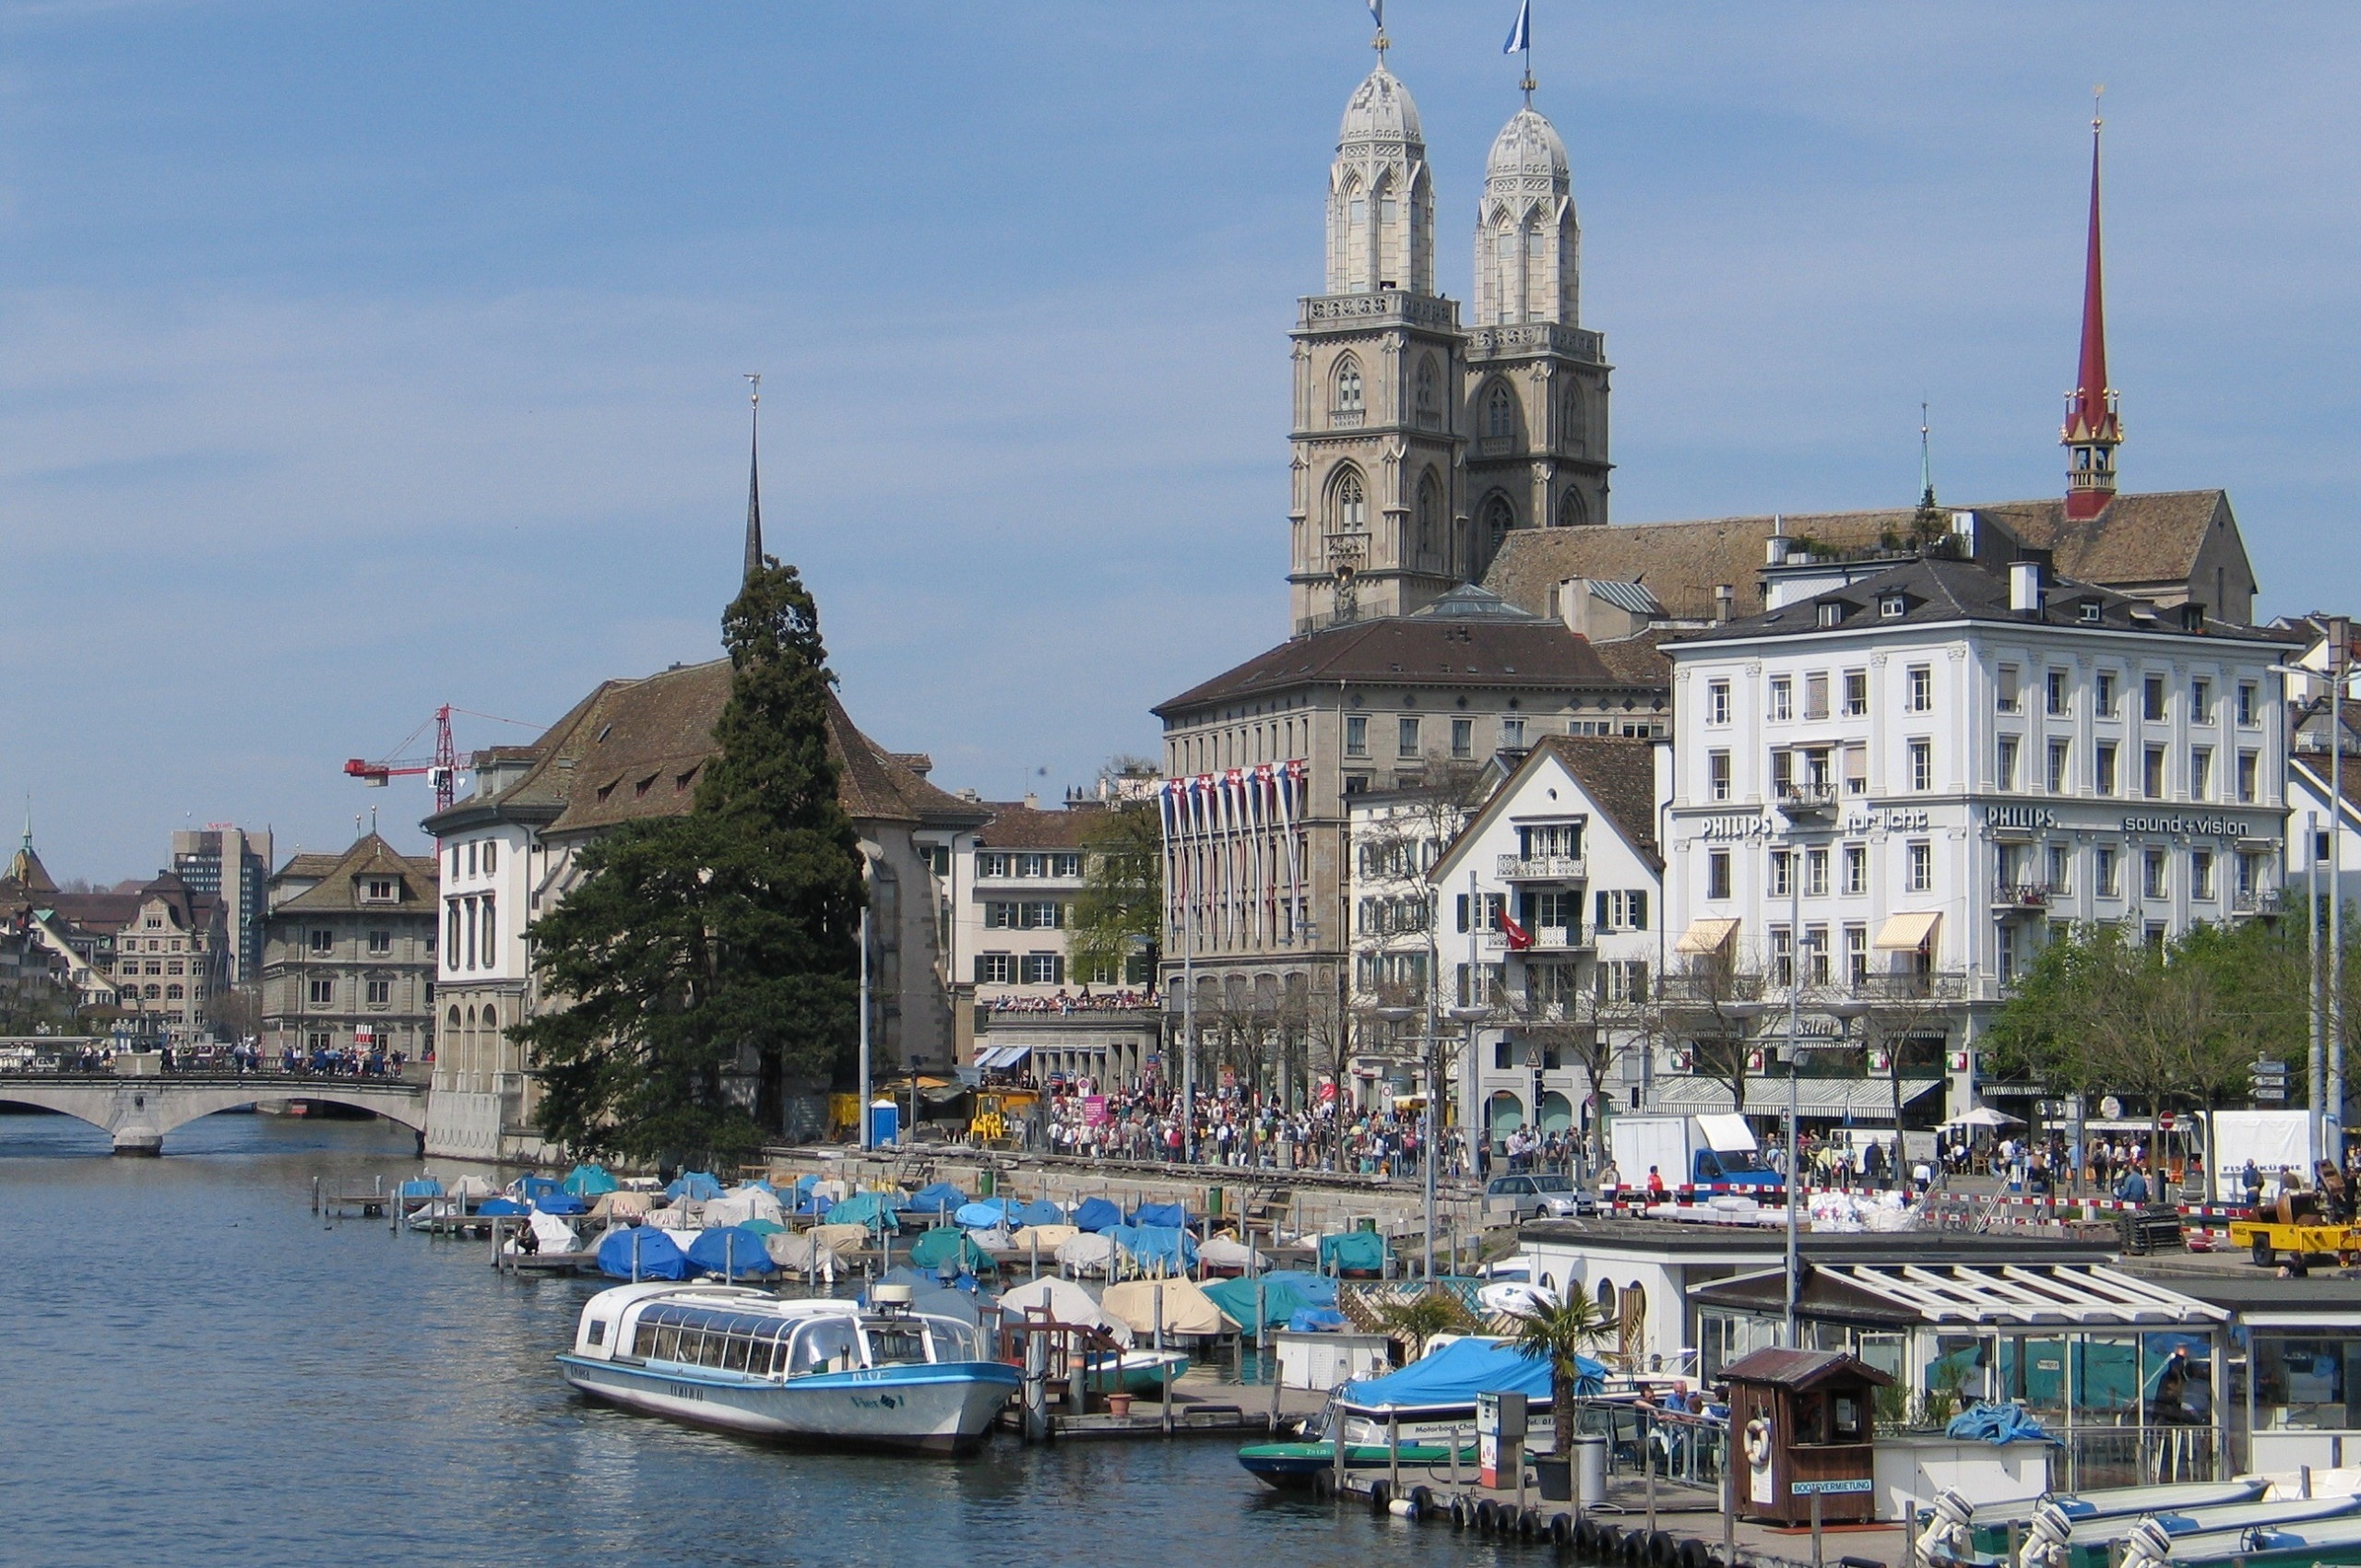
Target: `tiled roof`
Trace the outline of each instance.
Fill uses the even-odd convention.
[[[978,834],[978,846],[991,849],[1078,849],[1084,842],[1083,835],[1092,821],[1104,821],[1105,812],[1095,803],[1079,810],[1071,807],[1050,812],[1020,802],[987,802],[981,807],[993,814]]]
[[[541,815],[552,834],[591,832],[639,818],[681,814],[690,809],[704,766],[718,754],[711,733],[731,690],[731,666],[727,659],[670,669],[647,678],[603,682],[535,743],[536,762],[522,777],[492,797],[459,802],[451,814],[457,819],[486,806]],[[984,808],[946,794],[860,731],[831,693],[829,706],[831,754],[839,762],[839,801],[855,820],[972,824],[983,819]]]
[[[2,881],[14,884],[27,894],[35,896],[56,893],[57,886],[30,842],[29,833],[28,839],[11,860]]]
[[[274,910],[343,911],[364,907],[355,885],[366,877],[391,877],[400,889],[399,907],[433,911],[439,886],[439,863],[435,857],[406,857],[373,832],[361,838],[341,856],[298,856],[273,879],[317,874],[317,884],[277,905]],[[297,861],[331,861],[325,872],[296,871]]]
[[[1354,622],[1287,641],[1154,707],[1153,712],[1165,717],[1185,709],[1312,684],[1350,683],[1403,686],[1616,688],[1631,684],[1609,669],[1589,642],[1553,619],[1425,618],[1414,616]]]
[[[274,882],[281,879],[299,880],[316,880],[331,873],[344,858],[341,854],[297,852],[271,877]]]
[[[1592,644],[1593,649],[1619,681],[1639,687],[1667,688],[1670,681],[1670,663],[1660,648],[1667,636],[1679,635],[1665,628],[1650,628],[1632,636]]]
[[[1662,861],[1656,835],[1655,742],[1642,740],[1554,735],[1544,737],[1535,749],[1553,754],[1581,784],[1586,796],[1609,818],[1621,835],[1661,870]]]
[[[1915,508],[1727,517],[1698,521],[1512,531],[1486,576],[1485,585],[1529,611],[1547,612],[1550,588],[1574,576],[1641,581],[1677,619],[1709,620],[1715,612],[1715,586],[1732,586],[1740,614],[1761,607],[1758,581],[1774,529],[1838,550],[1869,548],[1887,537],[1908,538]],[[2209,530],[2217,525],[2236,529],[2225,492],[2204,491],[2118,495],[2095,519],[2068,522],[2061,498],[1944,508],[1944,512],[1973,511],[1981,525],[1997,524],[2023,546],[2051,551],[2058,575],[2113,588],[2167,583],[2189,577]]]

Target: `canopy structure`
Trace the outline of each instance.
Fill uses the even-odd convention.
[[[1707,955],[1718,952],[1727,945],[1738,928],[1739,922],[1737,919],[1700,919],[1692,921],[1677,942],[1675,950],[1682,954]]]
[[[668,1233],[650,1227],[641,1226],[610,1230],[598,1246],[597,1260],[601,1273],[614,1278],[675,1280],[686,1279],[693,1271],[689,1259]]]
[[[1894,913],[1882,922],[1872,943],[1873,948],[1882,951],[1918,952],[1929,951],[1941,918],[1940,911]]]
[[[1128,1325],[1135,1336],[1152,1336],[1157,1324],[1159,1292],[1162,1328],[1166,1335],[1196,1336],[1227,1334],[1238,1327],[1193,1281],[1180,1277],[1133,1281],[1109,1286],[1100,1305],[1105,1313]]]
[[[1134,1340],[1130,1326],[1104,1313],[1096,1299],[1079,1284],[1053,1276],[1046,1276],[1003,1293],[998,1301],[1005,1322],[1016,1322],[1031,1311],[1043,1311],[1053,1322],[1105,1329],[1119,1345],[1129,1347]]]
[[[993,1071],[1006,1071],[1014,1069],[1026,1059],[1033,1048],[1029,1045],[1013,1045],[1009,1046],[988,1047],[977,1052],[972,1064],[979,1068]]]
[[[1805,1116],[1850,1117],[1857,1121],[1891,1123],[1894,1093],[1892,1080],[1884,1077],[1840,1078],[1801,1077],[1794,1087],[1799,1111]],[[1657,1080],[1652,1110],[1695,1114],[1729,1111],[1731,1099],[1728,1085],[1702,1075],[1674,1075]],[[1788,1108],[1790,1088],[1785,1075],[1774,1076],[1752,1076],[1748,1081],[1747,1113],[1761,1116],[1782,1116]],[[1903,1102],[1908,1104],[1939,1087],[1940,1079],[1905,1078],[1901,1086]]]
[[[686,1255],[696,1269],[734,1278],[760,1277],[776,1272],[768,1248],[768,1239],[762,1233],[733,1225],[705,1229],[691,1242]]]
[[[2169,1289],[2163,1285],[2097,1265],[1815,1264],[1807,1294],[1818,1289],[1862,1298],[1947,1332],[1995,1329],[2070,1327],[2197,1328],[2227,1320],[2228,1311]],[[1738,1299],[1785,1282],[1779,1271],[1764,1271],[1703,1286],[1699,1300]]]
[[[1341,1392],[1345,1403],[1361,1409],[1402,1409],[1473,1405],[1479,1392],[1524,1392],[1531,1403],[1546,1407],[1551,1396],[1551,1372],[1546,1358],[1525,1356],[1506,1341],[1473,1336],[1453,1340],[1387,1377],[1346,1384]],[[1605,1365],[1586,1358],[1577,1358],[1577,1394],[1596,1395],[1604,1390]]]
[[[1945,1128],[1967,1127],[1995,1129],[2005,1126],[2023,1124],[2022,1119],[1986,1106],[1978,1106],[1939,1124]]]

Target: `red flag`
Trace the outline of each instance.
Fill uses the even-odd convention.
[[[1531,932],[1520,925],[1508,911],[1504,902],[1499,911],[1499,926],[1506,936],[1508,948],[1513,951],[1523,951],[1532,947],[1534,940]]]

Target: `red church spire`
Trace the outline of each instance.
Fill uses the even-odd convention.
[[[2113,497],[2116,488],[2115,451],[2121,439],[2116,393],[2107,385],[2103,303],[2100,187],[2100,119],[2094,114],[2092,125],[2094,137],[2083,308],[2078,385],[2068,396],[2068,413],[2060,441],[2070,451],[2069,488],[2065,502],[2066,516],[2072,520],[2095,517]]]

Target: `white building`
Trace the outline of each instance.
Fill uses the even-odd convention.
[[[1536,1123],[1545,1134],[1588,1128],[1608,1103],[1628,1106],[1648,1075],[1652,980],[1666,958],[1667,938],[1655,823],[1661,775],[1669,767],[1668,748],[1649,741],[1550,735],[1527,754],[1432,865],[1431,882],[1445,914],[1442,948],[1450,1005],[1489,1007],[1461,1069],[1461,1125],[1487,1133],[1496,1148],[1512,1129]]]
[[[1361,1109],[1380,1109],[1421,1091],[1421,1039],[1426,1031],[1429,977],[1450,973],[1451,951],[1441,947],[1430,871],[1466,824],[1472,811],[1500,785],[1514,760],[1497,757],[1478,769],[1472,762],[1417,787],[1358,792],[1347,798],[1348,939],[1352,955],[1347,994],[1349,1045],[1337,1079],[1338,1091]],[[1415,1008],[1410,1020],[1388,1021],[1379,1008]],[[1449,1105],[1461,1099],[1455,1077],[1444,1089]],[[1440,1026],[1456,1039],[1459,1028],[1442,1018]],[[1452,1004],[1446,992],[1439,1005]]]
[[[2057,921],[2132,921],[2153,938],[2273,909],[2283,834],[2285,735],[2274,664],[2289,650],[2284,634],[2209,620],[2196,605],[2169,611],[2098,588],[2048,579],[2044,560],[2021,560],[2003,576],[1931,550],[1925,558],[1821,561],[1774,539],[1767,612],[1667,644],[1674,667],[1677,752],[1668,817],[1667,904],[1691,1000],[1786,992],[1799,948],[1809,992],[1878,995],[1914,1016],[1897,1024],[1904,1075],[1951,1071],[1953,1111],[1971,1103],[1976,1030]],[[1886,1090],[1823,1078],[1810,1085],[1806,1115],[1871,1111]],[[1664,1083],[1658,1103],[1728,1110],[1727,1088]],[[1699,1006],[1691,1049],[1705,1054],[1731,1033],[1726,1009]],[[1755,1082],[1745,1109],[1765,1114],[1785,1108],[1784,1089]],[[1753,1036],[1775,1039],[1783,1020],[1770,1019]]]

